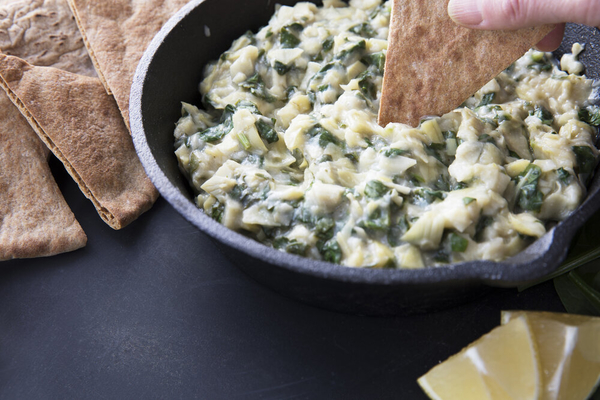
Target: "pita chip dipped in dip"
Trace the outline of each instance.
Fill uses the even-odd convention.
[[[486,31],[469,29],[458,25],[451,20],[447,12],[448,0],[392,0],[389,40],[378,123],[384,127],[392,121],[416,127],[423,116],[442,115],[453,110],[525,53],[551,31],[552,26],[543,26],[512,31]]]

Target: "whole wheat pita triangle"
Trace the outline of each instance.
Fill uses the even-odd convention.
[[[129,97],[133,78],[138,64],[147,47],[163,25],[182,7],[187,4],[188,0],[147,0],[143,1],[129,0],[68,0],[99,76],[106,88],[107,92],[113,94],[128,127],[129,125]]]
[[[0,50],[5,54],[19,57],[36,66],[50,66],[83,75],[92,76],[97,76],[72,13],[66,0],[0,0]]]
[[[0,54],[0,84],[43,141],[63,163],[86,197],[90,199],[105,222],[115,229],[119,229],[127,225],[152,206],[159,195],[147,177],[134,149],[132,141],[114,101],[105,91],[98,79],[75,74],[49,67],[35,67],[18,58]]]
[[[546,26],[509,31],[485,31],[468,29],[455,24],[447,14],[448,0],[392,0],[392,11],[388,47],[379,116],[379,124],[384,126],[391,122],[398,122],[416,126],[422,116],[442,115],[456,108],[485,84],[495,77],[551,31],[552,26]]]
[[[0,260],[48,256],[75,250],[86,245],[87,238],[64,199],[53,178],[47,163],[43,144],[16,107],[11,102],[4,92],[0,90]]]

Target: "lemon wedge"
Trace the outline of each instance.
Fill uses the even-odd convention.
[[[600,380],[600,318],[576,315],[543,312],[503,311],[501,319],[503,324],[507,324],[526,315],[535,339],[542,370],[542,400],[581,400],[589,398],[597,387]]]
[[[524,400],[541,399],[541,375],[535,342],[527,317],[523,315],[513,315],[505,324],[498,327],[471,344],[460,352],[435,367],[418,379],[419,385],[432,400],[495,400],[499,399]]]

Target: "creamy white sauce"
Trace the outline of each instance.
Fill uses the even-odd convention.
[[[443,116],[427,119],[415,128],[393,122],[383,129],[377,123],[391,4],[377,0],[351,0],[349,6],[341,1],[325,0],[322,9],[308,3],[280,7],[267,26],[234,42],[230,50],[207,68],[200,87],[207,112],[187,103],[175,130],[176,152],[181,168],[197,193],[196,204],[224,225],[284,251],[355,267],[420,268],[477,259],[501,260],[515,254],[544,234],[549,223],[565,219],[585,197],[585,183],[594,167],[598,153],[595,146],[597,108],[591,107],[592,81],[578,75],[577,47],[571,59],[564,57],[563,73],[549,54],[531,51],[465,102],[464,106]]]

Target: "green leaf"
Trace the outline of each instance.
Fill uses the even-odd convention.
[[[307,133],[309,136],[314,137],[319,136],[319,144],[321,148],[326,149],[327,145],[331,143],[337,146],[341,146],[341,141],[327,130],[319,124],[315,124]]]
[[[326,52],[330,51],[333,48],[334,44],[334,39],[333,37],[329,37],[323,42],[322,46],[322,50],[325,52]]]
[[[411,153],[407,150],[406,150],[395,148],[389,148],[382,151],[385,157],[392,158],[399,156],[402,156]]]
[[[493,102],[495,98],[496,94],[495,92],[491,92],[482,96],[481,102],[480,102],[479,106],[484,106],[489,104]]]
[[[370,25],[370,24],[369,24],[365,22],[362,23],[354,26],[349,29],[349,31],[358,35],[369,38],[376,36],[376,33]]]
[[[596,162],[596,158],[592,150],[589,146],[573,146],[572,149],[576,157],[577,166],[580,174],[588,174],[593,172]]]
[[[377,180],[372,180],[367,183],[365,187],[364,192],[367,197],[375,199],[380,198],[388,191],[388,188],[381,182]]]
[[[519,180],[518,205],[523,210],[534,211],[536,212],[540,210],[543,202],[543,194],[538,189],[538,185],[541,174],[541,168],[533,164],[529,164],[527,168],[519,175]]]
[[[339,264],[341,260],[342,256],[342,252],[340,247],[337,241],[333,239],[331,239],[324,244],[320,252],[324,260],[332,263]]]
[[[349,48],[341,51],[335,56],[335,60],[339,60],[340,61],[345,62],[349,61],[352,57],[353,55],[357,54],[362,53],[362,51],[366,49],[366,41],[362,40]]]
[[[360,91],[364,96],[370,100],[374,100],[377,96],[377,88],[375,84],[371,80],[371,74],[365,73],[358,77],[359,81],[358,83]]]
[[[282,76],[286,74],[290,71],[291,67],[291,66],[284,64],[283,63],[279,61],[275,61],[274,65],[273,67],[280,76]]]
[[[227,105],[220,119],[220,123],[217,125],[204,130],[199,134],[200,138],[204,141],[210,143],[217,141],[221,139],[233,129],[233,121],[232,117],[235,112],[235,107],[231,105]]]
[[[262,99],[269,103],[275,102],[276,98],[269,93],[263,80],[261,76],[257,73],[245,81],[238,85],[252,94],[258,98]]]
[[[301,41],[293,32],[302,30],[302,25],[298,24],[294,24],[283,27],[280,32],[280,42],[283,48],[296,48]]]
[[[580,110],[578,114],[580,120],[589,124],[596,127],[600,126],[600,107],[596,106],[588,106],[588,107]]]
[[[258,119],[255,124],[255,125],[260,136],[264,139],[269,143],[273,143],[278,142],[279,138],[273,126],[267,122],[262,119]]]
[[[538,105],[536,105],[534,111],[530,112],[530,115],[532,115],[540,119],[543,124],[548,125],[552,125],[553,121],[554,121],[554,117],[551,112],[550,112],[542,106]]]
[[[468,240],[457,234],[453,232],[450,235],[450,242],[451,248],[453,252],[462,252],[466,251],[467,248],[469,243]]]
[[[570,278],[569,274],[565,274],[554,279],[554,286],[567,312],[574,314],[595,316],[600,315],[599,312],[588,300],[577,284]]]
[[[255,114],[262,115],[256,104],[250,101],[246,100],[240,100],[235,105],[236,109],[246,109],[250,111]]]
[[[385,66],[386,57],[384,52],[383,52],[372,53],[374,54],[367,55],[361,59],[362,63],[368,66],[374,66],[376,71],[379,75],[383,75]]]
[[[559,179],[563,184],[568,185],[571,181],[571,174],[563,168],[561,167],[556,170],[557,175]]]

